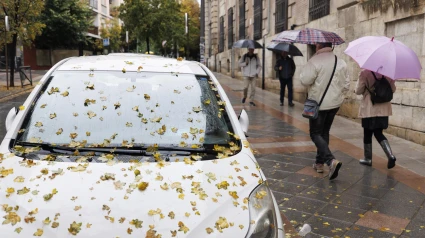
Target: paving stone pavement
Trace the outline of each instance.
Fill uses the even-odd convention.
[[[420,170],[409,168],[409,164],[413,165],[417,160],[397,157],[397,166],[390,170],[386,169],[386,158],[374,150],[373,167],[362,166],[357,161],[363,157],[363,150],[355,140],[362,142],[362,131],[360,125],[339,117],[335,119],[335,127],[331,132],[330,146],[334,156],[343,163],[339,175],[335,180],[329,181],[327,167],[322,175],[317,173],[311,168],[315,160],[316,150],[308,135],[308,121],[300,116],[302,107],[298,102],[294,108],[279,107],[278,95],[257,88],[255,107],[241,103],[242,93],[242,82],[220,74],[216,75],[237,113],[243,109],[249,114],[250,126],[247,135],[253,149],[257,151],[256,157],[266,177],[282,212],[287,230],[299,229],[304,223],[311,224],[312,232],[305,237],[425,237],[425,179]],[[391,144],[399,143],[410,148],[411,155],[424,158],[425,149],[421,146],[389,136]],[[394,145],[393,152],[397,155],[402,154],[403,149]],[[344,137],[344,128],[348,128],[353,133]]]

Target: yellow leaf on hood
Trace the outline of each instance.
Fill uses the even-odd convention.
[[[146,182],[142,182],[138,184],[138,189],[141,191],[147,190],[146,189],[149,185],[150,184]]]
[[[25,108],[25,106],[21,105],[20,107],[19,105],[19,110],[23,111]]]
[[[7,224],[11,223],[12,226],[19,222],[21,222],[21,218],[20,217],[17,213],[13,212],[9,212],[9,213],[2,217],[5,219],[2,224],[4,225]]]
[[[20,183],[24,182],[25,178],[21,176],[17,176],[14,180],[14,182],[19,182]]]
[[[43,229],[37,229],[37,231],[32,235],[37,236],[42,236],[43,234]]]
[[[181,231],[182,231],[186,234],[189,230],[189,228],[185,226],[183,222],[181,221],[179,221],[178,225],[180,229],[178,230]]]

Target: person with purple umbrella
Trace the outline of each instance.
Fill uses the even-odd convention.
[[[374,135],[384,151],[388,159],[387,169],[392,169],[395,165],[396,158],[393,154],[389,143],[387,139],[383,134],[383,130],[388,128],[389,118],[392,114],[391,98],[396,89],[395,81],[376,72],[365,69],[360,73],[355,92],[358,95],[363,95],[359,110],[359,117],[362,121],[362,126],[364,130],[364,159],[360,160],[359,163],[365,165],[372,166],[372,135]],[[383,99],[378,103],[376,98],[378,87],[389,92],[390,96],[387,100]]]

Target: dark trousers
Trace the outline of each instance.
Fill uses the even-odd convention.
[[[322,164],[326,163],[329,167],[331,160],[335,158],[329,148],[329,133],[332,124],[337,112],[338,112],[339,108],[334,109],[319,111],[318,118],[313,120],[314,119],[309,119],[310,136],[315,145],[317,149],[316,164]]]
[[[279,78],[280,84],[280,102],[282,103],[284,102],[285,92],[285,87],[289,88],[288,89],[288,99],[289,103],[292,103],[293,97],[293,85],[292,78],[288,78],[284,79],[285,78]]]
[[[387,139],[383,134],[383,129],[378,129],[370,130],[366,128],[364,128],[364,144],[371,144],[372,142],[372,135],[374,135],[376,139],[380,144],[382,140],[387,140]]]

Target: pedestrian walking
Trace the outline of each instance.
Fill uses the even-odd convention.
[[[280,53],[281,58],[277,60],[276,64],[274,68],[275,70],[279,72],[280,90],[280,106],[284,106],[285,89],[287,86],[288,94],[288,105],[291,107],[295,106],[294,105],[292,101],[293,99],[293,74],[294,76],[296,70],[296,66],[293,59],[289,57],[288,52],[282,51],[281,50],[281,55]]]
[[[396,158],[393,154],[389,143],[387,139],[383,134],[383,130],[388,128],[389,116],[392,116],[392,108],[391,104],[392,94],[396,91],[395,81],[376,72],[364,69],[360,73],[355,92],[358,95],[363,95],[359,110],[359,116],[362,120],[362,126],[364,130],[364,136],[363,140],[364,144],[364,159],[360,160],[360,164],[372,166],[372,135],[374,135],[384,151],[388,160],[387,168],[391,170],[395,165]]]
[[[260,60],[257,55],[258,54],[254,54],[254,48],[249,47],[248,52],[242,56],[239,61],[239,65],[241,68],[242,73],[244,81],[244,95],[242,101],[244,104],[248,95],[248,91],[249,87],[251,88],[250,95],[249,99],[250,99],[249,105],[256,106],[254,102],[255,91],[256,85],[256,79],[260,73],[261,69],[261,64]]]
[[[345,94],[349,89],[350,84],[345,61],[337,58],[332,49],[332,43],[316,43],[316,54],[311,58],[303,69],[300,76],[302,85],[308,86],[308,99],[313,100],[317,102],[321,101],[317,118],[313,119],[309,119],[310,136],[317,149],[317,153],[316,160],[312,167],[319,173],[323,173],[324,164],[329,165],[329,179],[332,180],[338,176],[338,172],[343,164],[335,158],[329,148],[329,134],[334,118],[345,98]]]

